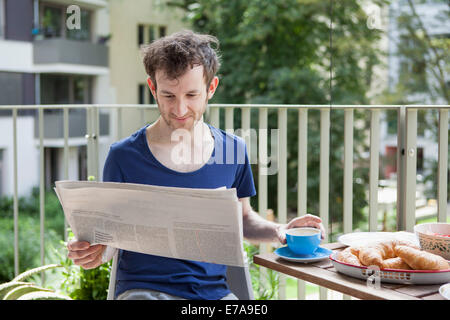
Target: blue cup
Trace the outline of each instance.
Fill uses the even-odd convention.
[[[321,241],[321,233],[320,229],[308,227],[302,228],[295,228],[287,229],[286,234],[286,238],[287,244],[290,250],[295,253],[302,255],[313,254],[317,249]]]

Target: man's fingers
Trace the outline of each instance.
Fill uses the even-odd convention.
[[[308,214],[294,219],[290,221],[287,227],[287,228],[304,227],[309,226],[309,224],[314,223],[321,223],[322,221],[319,217],[312,215]]]
[[[98,252],[102,252],[103,246],[103,245],[98,244],[100,245],[97,245],[91,246],[84,250],[79,250],[74,251],[69,249],[68,258],[73,259],[81,259],[86,257],[98,251]]]
[[[81,266],[86,269],[86,266],[95,267],[93,266],[94,264],[96,268],[98,262],[101,262],[101,251],[97,252],[98,251],[79,259],[74,259],[73,261],[75,265],[77,265]]]
[[[71,251],[75,251],[84,250],[88,249],[90,247],[90,243],[86,241],[80,241],[72,240],[74,241],[70,241],[67,245],[67,248]]]

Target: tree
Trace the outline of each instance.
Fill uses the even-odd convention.
[[[181,0],[168,3],[186,10],[186,18],[198,32],[214,34],[220,41],[222,66],[219,72],[220,84],[214,98],[214,103],[241,103],[318,104],[364,104],[368,102],[366,95],[371,79],[371,70],[378,62],[379,53],[374,44],[380,35],[379,31],[368,29],[366,23],[367,17],[358,0],[329,2],[317,0],[251,0],[247,1],[231,0]],[[343,123],[343,112],[334,110],[331,114],[330,191],[330,221],[338,221],[342,216]],[[320,116],[318,110],[310,110],[308,119],[308,212],[319,215],[319,142]],[[297,111],[288,111],[288,206],[291,211],[296,211],[297,191]],[[354,184],[354,219],[356,224],[363,219],[362,208],[367,205],[364,182]],[[365,130],[355,128],[354,142],[363,148],[355,148],[355,162],[362,162],[361,150],[368,149],[364,146]],[[269,176],[269,207],[276,208],[276,176]],[[368,182],[367,168],[355,169],[354,177]],[[276,109],[269,113],[269,128],[277,128]],[[363,112],[355,112],[355,121],[364,120],[367,115]],[[252,127],[258,128],[257,115],[252,115]],[[332,88],[330,92],[330,69],[332,69]],[[240,123],[238,113],[235,119],[236,124]]]

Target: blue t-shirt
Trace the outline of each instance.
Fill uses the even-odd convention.
[[[111,145],[104,167],[103,176],[103,181],[145,184],[151,185],[190,188],[199,188],[212,189],[221,187],[236,188],[238,198],[250,197],[256,194],[252,173],[243,139],[227,133],[208,124],[214,139],[214,149],[208,162],[198,170],[186,173],[175,171],[161,164],[153,155],[147,143],[146,134],[147,125],[128,137]],[[221,299],[230,292],[226,282],[226,266],[217,264],[171,258],[128,251],[120,249],[118,263],[116,291],[116,296],[130,289],[152,289],[188,299],[206,299],[211,300]]]

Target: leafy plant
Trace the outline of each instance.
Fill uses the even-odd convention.
[[[23,281],[39,273],[52,269],[57,268],[62,266],[56,264],[47,265],[32,269],[20,274],[12,280],[0,285],[0,299],[3,300],[72,300],[71,298],[57,293],[50,289],[37,286],[36,283]]]
[[[265,280],[267,281],[261,281],[261,267],[253,263],[253,256],[259,253],[259,247],[244,241],[244,249],[250,262],[249,268],[254,295],[256,300],[267,300],[274,299],[276,293],[278,288],[279,278],[279,274],[273,270],[267,269],[266,274],[267,278]]]
[[[106,300],[112,262],[110,261],[94,269],[86,270],[76,265],[74,265],[72,260],[67,257],[67,243],[60,241],[63,245],[59,253],[60,259],[60,264],[65,270],[62,272],[63,278],[61,285],[61,290],[68,293],[71,298],[75,300]],[[75,237],[69,228],[68,237],[69,241]]]
[[[19,215],[19,228],[18,232],[19,240],[19,273],[29,269],[37,267],[41,265],[40,256],[40,230],[39,217],[33,217],[21,212]],[[0,248],[2,248],[0,251],[0,283],[12,280],[14,276],[14,222],[12,218],[5,218],[0,214]],[[53,263],[57,262],[49,257],[50,252],[48,247],[57,243],[60,237],[54,229],[45,228],[45,259],[46,263]]]

